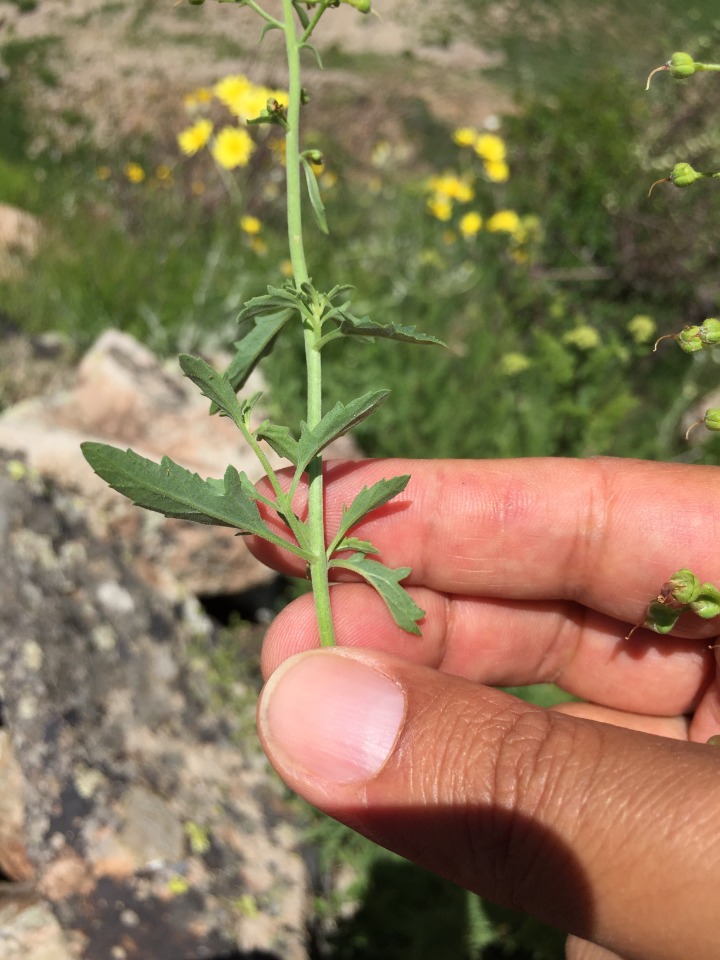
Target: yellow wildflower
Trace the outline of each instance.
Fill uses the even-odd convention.
[[[214,89],[216,95],[221,102],[237,117],[244,120],[256,118],[267,108],[268,99],[274,99],[287,106],[288,95],[286,91],[272,89],[261,85],[256,85],[240,74],[226,77],[217,83]]]
[[[111,168],[107,165],[101,165],[96,168],[96,176],[99,180],[104,181],[108,180],[112,176],[112,172]]]
[[[468,127],[461,127],[454,130],[452,137],[455,144],[462,147],[474,147],[479,134],[474,128]]]
[[[172,180],[172,169],[166,164],[159,164],[155,169],[155,176],[157,180],[167,183]]]
[[[449,221],[452,216],[453,206],[451,201],[445,197],[434,196],[429,199],[427,203],[427,207],[430,213],[437,219],[443,222]]]
[[[194,195],[198,196],[202,196],[206,191],[206,186],[203,181],[198,179],[194,179],[191,184],[191,190]]]
[[[229,169],[247,166],[255,146],[247,131],[234,127],[226,126],[220,131],[212,144],[211,151],[215,160],[222,168]]]
[[[486,225],[487,230],[491,232],[505,232],[510,234],[514,234],[521,228],[521,222],[517,212],[513,210],[506,209],[498,211],[489,218]]]
[[[656,331],[656,326],[655,322],[650,316],[640,314],[635,316],[627,323],[627,328],[636,343],[640,344],[648,342],[654,335]]]
[[[202,119],[197,121],[194,125],[181,131],[177,136],[177,140],[180,150],[186,155],[190,157],[206,146],[212,134],[213,126],[210,120],[206,119]]]
[[[231,105],[246,93],[252,86],[248,78],[242,75],[228,75],[215,84],[213,91],[216,97],[226,106],[230,109],[232,109]]]
[[[437,195],[462,203],[469,203],[474,197],[474,190],[468,181],[450,173],[447,173],[439,176],[435,176],[431,178],[428,185],[430,190]]]
[[[531,360],[523,354],[518,352],[508,352],[500,357],[500,368],[503,373],[508,376],[513,376],[525,371],[532,365]]]
[[[240,218],[240,227],[246,234],[253,235],[257,235],[260,231],[262,226],[261,221],[257,217],[249,215],[245,215]]]
[[[474,143],[474,149],[478,156],[484,160],[490,162],[497,162],[504,161],[506,157],[506,149],[504,141],[498,135],[490,133],[484,133],[477,136]]]
[[[213,93],[209,88],[201,87],[185,95],[183,99],[183,103],[187,110],[192,110],[205,105],[212,100]]]
[[[284,259],[280,264],[280,272],[283,277],[289,278],[293,276],[293,269],[292,262],[288,259]]]
[[[125,164],[123,171],[126,177],[131,183],[136,184],[141,183],[145,178],[145,171],[137,162],[130,162]]]
[[[506,182],[509,178],[509,168],[506,162],[502,160],[496,161],[485,161],[484,165],[484,169],[487,176],[492,182],[499,183]]]
[[[457,234],[451,229],[446,229],[442,235],[442,241],[446,246],[450,246],[454,245],[457,241]]]
[[[581,323],[572,330],[567,332],[563,337],[563,341],[582,350],[591,350],[597,347],[600,343],[600,336],[597,330],[592,326],[585,323]]]
[[[476,236],[482,227],[482,216],[474,210],[463,215],[459,223],[459,228],[462,235],[467,239]]]
[[[268,247],[265,241],[261,237],[253,236],[251,239],[251,246],[253,250],[257,255],[261,256],[265,256],[268,251]]]

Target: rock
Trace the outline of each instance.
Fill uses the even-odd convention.
[[[193,602],[173,603],[147,585],[125,562],[115,546],[90,534],[77,498],[25,475],[0,454],[0,705],[5,732],[0,743],[0,869],[11,882],[0,884],[0,956],[46,960],[197,960],[233,955],[295,960],[305,957],[304,930],[310,891],[296,833],[279,784],[256,744],[253,721],[255,693],[239,678],[232,680],[232,702],[221,696],[210,663],[220,638]]]
[[[22,269],[23,261],[35,255],[41,234],[41,229],[39,220],[29,213],[11,205],[0,203],[0,279],[6,279],[17,275]]]
[[[229,462],[257,481],[264,471],[230,419],[208,416],[209,403],[176,366],[170,371],[164,369],[154,355],[130,336],[111,329],[102,335],[81,361],[73,388],[25,401],[7,409],[0,418],[0,449],[22,452],[30,467],[66,486],[72,486],[91,503],[96,533],[122,539],[143,579],[176,597],[178,580],[184,589],[198,595],[236,594],[268,581],[273,575],[250,554],[242,538],[231,529],[163,519],[159,515],[136,508],[97,477],[83,459],[79,444],[85,440],[100,440],[125,448],[130,446],[144,456],[158,461],[164,454],[202,476],[221,476]],[[357,456],[350,441],[343,437],[331,450],[331,456]],[[262,388],[262,382],[256,373],[245,391],[247,396]],[[277,467],[280,459],[269,450],[269,460]],[[256,407],[256,424],[266,418]]]

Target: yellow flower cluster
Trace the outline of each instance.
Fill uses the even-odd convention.
[[[480,132],[470,127],[462,127],[456,129],[453,134],[454,143],[463,148],[471,148],[483,162],[484,171],[488,179],[496,183],[503,183],[509,179],[509,169],[506,158],[506,148],[504,140],[496,134],[485,132]]]
[[[189,112],[196,115],[208,109],[214,98],[221,102],[242,124],[259,116],[266,107],[269,99],[273,99],[282,104],[287,104],[287,93],[252,83],[248,78],[242,75],[229,75],[220,80],[213,88],[202,87],[186,95],[183,103]],[[193,124],[178,133],[177,140],[181,152],[187,156],[193,156],[207,146],[219,167],[229,170],[247,166],[255,149],[255,143],[246,128],[236,125],[225,125],[216,132],[211,120],[201,115]]]
[[[466,204],[474,199],[474,189],[468,179],[459,177],[452,173],[447,172],[441,175],[431,177],[427,184],[427,188],[430,195],[427,202],[428,211],[438,220],[446,222],[452,218],[454,203]]]
[[[147,179],[149,175],[141,165],[133,160],[122,164],[122,175],[129,183],[136,185],[145,182],[149,183],[153,186],[167,186],[171,185],[173,177],[172,167],[162,163],[156,166],[150,180]],[[113,170],[109,165],[103,164],[96,168],[95,175],[99,181],[107,182],[113,180]]]
[[[284,91],[254,84],[246,77],[242,75],[230,75],[219,81],[213,89],[214,94],[221,103],[234,115],[239,119],[245,121],[258,117],[265,108],[269,99],[273,99],[286,106],[288,101],[288,94]]]

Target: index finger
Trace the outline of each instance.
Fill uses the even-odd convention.
[[[569,599],[633,623],[640,618],[649,599],[677,568],[691,567],[702,580],[720,579],[720,559],[715,548],[720,530],[720,511],[715,507],[720,489],[720,477],[713,467],[604,458],[581,460],[542,458],[492,461],[428,461],[382,460],[326,464],[326,527],[330,536],[339,525],[343,504],[349,504],[361,489],[383,478],[409,473],[411,478],[404,493],[354,527],[354,535],[371,541],[380,551],[379,559],[390,567],[410,566],[413,571],[403,584],[423,586],[446,593],[522,600]],[[267,544],[255,541],[251,548],[262,559],[285,572],[302,576],[301,564]],[[286,529],[279,519],[268,517],[279,532]]]

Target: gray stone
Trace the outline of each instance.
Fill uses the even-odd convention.
[[[53,960],[103,960],[134,957],[143,960],[198,960],[257,950],[270,959],[299,960],[305,956],[304,927],[310,892],[294,826],[283,800],[282,789],[257,747],[253,719],[255,694],[238,680],[232,705],[219,702],[209,662],[218,636],[192,603],[174,604],[141,580],[112,544],[90,535],[77,499],[26,473],[0,455],[0,701],[5,732],[0,741],[0,870],[12,881],[0,888],[1,956]],[[32,952],[34,942],[46,943],[46,952]]]
[[[268,582],[272,574],[250,554],[244,542],[232,529],[164,519],[160,515],[139,509],[111,489],[93,473],[81,454],[80,445],[83,440],[99,440],[124,448],[130,447],[157,462],[164,454],[203,477],[221,476],[230,462],[256,481],[264,472],[237,428],[227,417],[209,416],[209,403],[176,366],[167,371],[148,349],[128,335],[109,329],[81,360],[74,387],[18,403],[0,415],[0,449],[20,452],[34,471],[78,492],[89,506],[93,530],[102,537],[121,541],[142,578],[175,599],[183,591],[206,596],[235,594]],[[330,456],[345,457],[356,455],[350,439],[342,438],[330,449]],[[246,388],[247,396],[264,387],[257,372]],[[275,468],[282,463],[268,447],[267,456]],[[257,425],[266,417],[260,406],[254,412]]]

